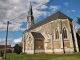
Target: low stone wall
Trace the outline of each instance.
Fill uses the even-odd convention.
[[[74,52],[74,48],[66,48],[62,49],[56,49],[50,50],[52,49],[46,50],[25,50],[25,53],[30,54],[62,54],[73,53]]]
[[[45,53],[45,50],[35,50],[35,53],[40,53],[38,54],[42,53]]]
[[[3,58],[1,57],[0,57],[1,60]]]
[[[34,50],[25,50],[25,53],[30,54],[34,54]]]
[[[53,54],[53,50],[45,50],[45,54]]]

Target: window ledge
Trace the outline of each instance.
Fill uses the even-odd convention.
[[[53,40],[54,42],[59,41],[61,40],[56,39],[58,40]]]
[[[69,40],[67,39],[63,39],[67,41]]]

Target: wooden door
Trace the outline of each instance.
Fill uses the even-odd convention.
[[[43,50],[44,48],[44,40],[40,40],[36,39],[35,42],[35,50]]]

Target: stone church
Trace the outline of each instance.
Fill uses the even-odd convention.
[[[72,19],[61,12],[59,11],[46,18],[35,24],[34,25],[34,20],[32,8],[31,3],[30,5],[27,18],[27,29],[23,32],[22,37],[22,48],[23,46],[22,50],[24,53],[31,54],[40,53],[55,54],[71,53],[75,52],[79,52],[78,44],[77,41],[75,27]]]

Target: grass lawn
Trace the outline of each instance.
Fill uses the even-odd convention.
[[[11,54],[7,54],[7,60],[80,60],[80,53],[68,54],[37,54],[33,55],[25,54],[17,54],[13,53]]]

